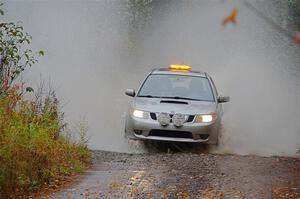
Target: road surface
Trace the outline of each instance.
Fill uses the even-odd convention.
[[[237,198],[300,198],[300,158],[245,156],[212,154],[205,152],[196,153],[186,152],[178,152],[169,151],[138,154],[130,154],[100,151],[93,151],[93,165],[87,172],[66,188],[56,193],[52,194],[49,198],[73,198],[77,199],[88,198],[125,198],[200,198],[226,198],[230,199]]]

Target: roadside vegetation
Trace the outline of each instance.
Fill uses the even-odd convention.
[[[24,31],[21,23],[3,22],[1,20],[0,25],[0,198],[20,198],[32,193],[39,191],[43,187],[59,185],[67,176],[82,172],[89,163],[90,156],[90,152],[87,147],[84,132],[80,132],[80,141],[71,140],[69,135],[66,137],[66,125],[64,121],[64,115],[60,108],[59,101],[52,89],[47,91],[43,88],[39,88],[36,93],[31,87],[25,87],[26,83],[21,81],[19,77],[24,70],[37,62],[37,57],[44,55],[44,51],[33,52],[30,48],[31,36]],[[1,9],[0,14],[4,14]]]

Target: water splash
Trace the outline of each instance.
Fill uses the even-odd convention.
[[[133,12],[136,16],[146,16],[142,25],[135,26],[130,23],[130,10],[126,2],[108,1],[80,1],[73,2],[59,1],[10,1],[5,4],[6,17],[11,20],[24,22],[24,26],[32,35],[36,49],[45,49],[46,55],[39,64],[27,71],[27,77],[33,83],[39,81],[40,74],[51,79],[63,100],[67,120],[71,123],[84,115],[89,124],[90,146],[95,149],[119,151],[128,151],[130,147],[124,137],[124,115],[131,100],[122,93],[127,88],[137,88],[141,80],[152,68],[167,66],[172,63],[188,63],[196,70],[206,71],[213,77],[221,94],[231,96],[231,102],[224,106],[223,131],[220,152],[268,155],[294,155],[300,145],[300,69],[299,47],[269,24],[238,1],[150,1],[154,3],[145,5],[144,15]],[[235,6],[239,9],[236,25],[229,24],[225,27],[221,26],[222,21]],[[289,8],[280,6],[275,2],[267,6],[271,12],[280,10],[280,16],[289,16]],[[281,22],[284,26],[288,27],[289,20]]]

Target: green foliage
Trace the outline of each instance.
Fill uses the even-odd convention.
[[[40,97],[35,100],[22,100],[23,95],[20,95],[19,86],[15,86],[0,97],[0,190],[0,198],[5,198],[14,197],[36,191],[45,184],[50,184],[61,181],[64,176],[76,173],[83,172],[90,159],[90,152],[85,144],[73,143],[68,140],[60,134],[64,126],[63,121],[63,115],[59,110],[58,101],[54,92],[49,92],[46,97]]]
[[[35,100],[23,100],[23,95],[22,84],[15,83],[17,78],[26,68],[31,66],[37,62],[36,56],[43,56],[45,51],[39,51],[35,53],[28,48],[31,42],[31,36],[23,30],[23,26],[19,23],[8,22],[0,22],[0,198],[6,198],[22,196],[35,191],[46,184],[51,184],[59,182],[67,175],[82,172],[88,162],[90,157],[90,153],[85,143],[81,141],[78,143],[73,143],[61,134],[64,126],[63,121],[63,115],[59,109],[59,104],[54,92],[52,91],[45,96],[38,90]],[[29,87],[25,89],[27,93],[34,92],[33,88]],[[0,15],[3,15],[2,4],[0,2]],[[84,138],[84,132],[81,137]]]
[[[33,92],[35,90],[33,88],[29,87],[27,87],[26,90],[26,92]]]
[[[35,53],[28,47],[31,42],[32,38],[28,33],[24,31],[23,27],[19,21],[19,23],[9,22],[2,22],[1,20],[0,25],[0,89],[4,90],[8,90],[12,84],[12,83],[20,74],[23,71],[28,67],[31,66],[37,62],[36,55],[42,56],[45,54],[43,50]],[[0,3],[0,15],[3,15],[4,13],[2,9],[3,3]]]
[[[31,41],[31,36],[27,33],[23,31],[23,27],[20,24],[12,22],[8,23],[2,22],[4,23],[0,23],[0,81],[7,81],[10,85],[26,67],[31,66],[37,62],[35,55],[32,50],[25,48]],[[45,53],[42,51],[40,51],[39,55],[43,55]]]

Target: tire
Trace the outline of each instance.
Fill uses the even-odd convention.
[[[219,146],[220,134],[219,132],[218,134],[213,137],[211,141],[208,142],[208,144],[215,146]]]

